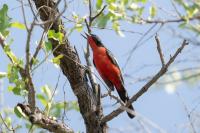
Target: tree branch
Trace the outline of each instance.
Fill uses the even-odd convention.
[[[163,56],[163,54],[161,48],[159,39],[157,34],[156,33],[155,39],[157,44],[157,48],[160,58],[162,65],[163,68],[165,64],[165,62]]]
[[[22,108],[21,109],[25,114],[28,118],[30,122],[50,131],[50,132],[59,133],[74,133],[74,132],[70,127],[63,123],[60,123],[56,120],[52,118],[45,116],[37,107],[35,110],[36,113],[33,114],[31,111],[31,109],[29,105],[26,105],[18,103],[17,106],[18,107]]]
[[[150,24],[155,23],[153,24],[157,23],[156,24],[162,23],[160,24],[173,23],[177,23],[186,21],[186,19],[184,18],[175,19],[169,20],[154,20],[142,19],[141,17],[141,21],[145,23]],[[188,19],[191,20],[189,21],[194,20],[200,19],[200,15],[196,15],[198,16],[195,16],[191,18]]]
[[[0,112],[0,119],[3,123],[4,124],[8,131],[15,133],[15,129],[14,128],[10,128],[7,124],[3,118],[3,117]]]
[[[43,22],[50,22],[50,24],[48,23],[44,23],[45,26],[48,30],[48,27],[56,32],[61,32],[64,36],[63,40],[61,45],[57,40],[51,39],[49,37],[49,41],[51,41],[53,49],[57,48],[55,49],[57,50],[53,51],[53,55],[56,57],[61,54],[66,56],[60,59],[60,69],[61,67],[63,73],[68,79],[70,83],[72,89],[78,100],[80,111],[83,117],[86,127],[86,132],[91,133],[103,133],[107,132],[107,128],[106,124],[100,125],[100,120],[103,115],[102,110],[100,110],[101,112],[99,116],[97,113],[97,99],[95,95],[93,94],[92,90],[87,81],[87,78],[85,74],[85,68],[80,65],[80,60],[76,51],[70,44],[67,37],[66,38],[65,33],[64,26],[61,19],[55,16],[60,16],[59,10],[53,0],[34,0],[35,5],[39,13],[40,17]],[[52,17],[54,21],[50,21],[48,20],[52,20]]]
[[[188,42],[185,40],[184,40],[181,46],[182,47],[179,47],[175,53],[164,66],[165,67],[162,67],[158,73],[148,82],[133,96],[130,99],[127,103],[126,106],[127,107],[132,103],[135,101],[147,91],[157,80],[167,72],[169,66],[173,63],[176,58],[182,51],[187,44],[188,46]],[[119,108],[115,110],[109,114],[104,117],[101,121],[102,124],[109,121],[113,119],[125,110],[120,109],[122,108],[120,106]]]

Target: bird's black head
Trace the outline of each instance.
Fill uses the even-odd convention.
[[[97,46],[104,47],[104,46],[100,39],[97,35],[93,34],[90,34],[92,38],[96,44]]]

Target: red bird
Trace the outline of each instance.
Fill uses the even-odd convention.
[[[121,99],[126,104],[129,99],[128,95],[124,86],[124,83],[120,68],[115,58],[109,50],[105,47],[101,41],[96,35],[92,34],[88,35],[86,32],[87,38],[87,40],[89,44],[92,49],[93,53],[93,62],[97,70],[104,81],[109,88],[113,91],[115,87]],[[134,115],[127,112],[129,117],[133,119]],[[132,110],[135,110],[131,104],[128,108]]]

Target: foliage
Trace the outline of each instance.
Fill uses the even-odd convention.
[[[149,22],[147,21],[155,22],[153,21],[159,20],[159,7],[153,2],[149,0],[96,0],[92,12],[92,17],[102,9],[104,5],[108,5],[106,9],[100,16],[96,18],[92,26],[96,28],[110,28],[115,31],[121,37],[126,36],[123,32],[122,27],[123,23],[134,24],[144,24]],[[0,79],[6,80],[9,82],[7,88],[14,98],[16,96],[26,100],[27,94],[27,89],[24,84],[29,80],[20,77],[20,67],[23,68],[25,67],[25,57],[17,57],[14,50],[13,52],[11,48],[13,42],[15,42],[10,34],[10,28],[15,28],[20,29],[19,34],[22,30],[26,30],[26,25],[17,21],[19,20],[13,20],[9,17],[8,12],[9,10],[8,5],[4,4],[0,10],[0,33],[5,39],[9,43],[4,46],[3,52],[10,58],[11,62],[7,66],[7,71],[0,71]],[[52,117],[56,119],[64,117],[66,111],[74,110],[79,112],[79,109],[77,101],[56,101],[54,97],[56,97],[56,91],[53,89],[47,83],[40,88],[36,90],[36,101],[41,104],[44,109],[44,114]],[[200,32],[200,23],[199,18],[195,21],[191,21],[200,15],[200,3],[198,0],[194,1],[182,0],[175,0],[175,4],[181,9],[180,13],[177,9],[178,18],[182,21],[177,22],[180,29],[186,29],[191,31],[199,37]],[[13,119],[23,119],[22,123],[26,123],[26,128],[28,129],[32,126],[28,121],[25,115],[20,108],[16,107],[10,108],[5,108],[0,110],[3,115],[5,123],[11,128],[13,124],[16,130],[23,128],[19,123],[15,123]],[[195,77],[189,79],[187,78],[199,72],[199,68],[197,71],[192,71],[180,73],[178,70],[171,74],[167,75],[163,78],[163,81],[168,82],[179,80],[184,80],[190,85],[198,83],[200,79],[199,75]],[[68,29],[68,35],[74,32],[82,32],[86,26],[85,25],[85,19],[88,18],[88,14],[81,15],[74,11],[71,15],[71,22],[73,22],[73,27]],[[48,38],[56,40],[62,45],[64,37],[63,33],[52,30],[48,30],[47,34]],[[47,56],[45,59],[52,54],[53,50],[51,42],[44,39],[42,42],[42,48],[45,52]],[[49,60],[54,64],[59,65],[61,60],[65,56],[61,54]],[[40,64],[44,61],[38,62],[42,57],[33,58],[33,65]],[[0,131],[5,132],[7,131],[5,125]],[[32,128],[32,132],[36,131],[39,128],[36,127]],[[169,88],[176,88],[177,84],[169,84],[175,86]],[[84,3],[88,6],[88,0]],[[0,120],[1,125],[4,123]],[[60,32],[62,27],[61,26],[59,30]],[[42,92],[38,92],[39,89]],[[33,75],[35,74],[31,73]]]

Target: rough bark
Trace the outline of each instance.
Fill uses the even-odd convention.
[[[66,76],[70,83],[72,89],[78,100],[80,111],[84,120],[86,128],[86,132],[91,133],[106,133],[107,131],[107,127],[105,122],[103,125],[100,125],[100,121],[103,116],[102,109],[97,109],[98,106],[97,99],[87,81],[85,70],[81,64],[80,66],[80,59],[79,59],[77,51],[70,44],[66,36],[65,37],[63,41],[63,44],[59,44],[59,42],[55,40],[51,39],[49,39],[52,43],[53,48],[54,50],[53,54],[55,57],[61,54],[64,54],[63,58],[61,58],[60,63],[60,68],[61,68],[64,75]],[[61,19],[58,16],[60,15],[57,7],[53,0],[33,0],[38,11],[40,16],[40,18],[44,23],[44,27],[56,31],[54,32],[59,32],[59,27],[62,27],[61,31],[65,36],[64,26]]]

